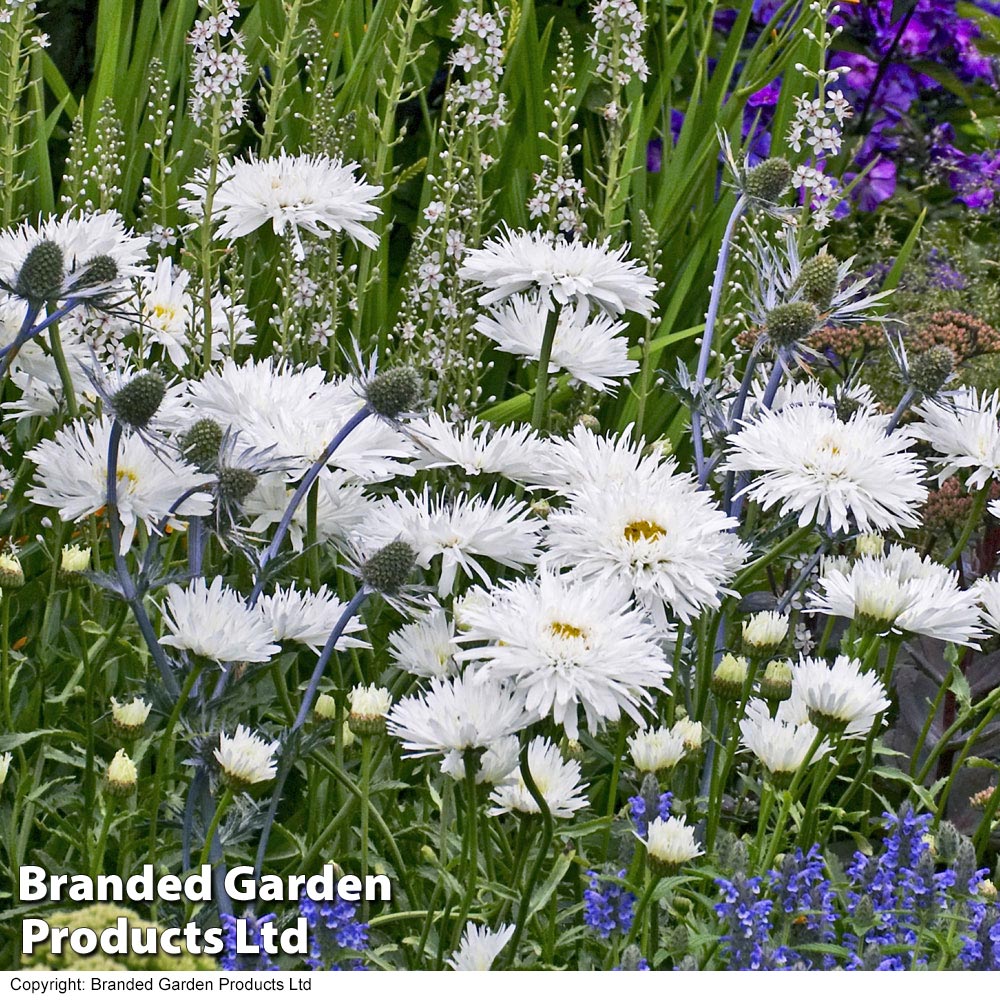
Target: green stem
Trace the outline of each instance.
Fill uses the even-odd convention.
[[[974,530],[981,520],[988,500],[991,484],[987,483],[976,495],[960,536],[947,556],[943,561],[945,565],[950,565],[960,558]]]
[[[466,814],[467,852],[463,869],[467,885],[455,929],[453,945],[457,947],[477,890],[478,862],[478,791],[476,781],[478,766],[476,750],[468,749],[464,752],[464,779],[466,794]]]
[[[114,807],[112,802],[105,800],[105,810],[101,829],[93,857],[91,872],[93,878],[102,873],[106,843],[114,813]]]
[[[361,764],[360,785],[361,797],[360,801],[361,823],[361,876],[363,884],[367,884],[367,879],[369,867],[369,822],[370,800],[371,752],[371,737],[366,735],[361,737]],[[368,902],[366,898],[362,905],[362,922],[367,921],[368,913]]]
[[[561,308],[558,304],[553,302],[547,316],[539,357],[535,396],[533,401],[532,426],[537,429],[542,429],[545,423],[550,361],[552,348],[560,316]]]

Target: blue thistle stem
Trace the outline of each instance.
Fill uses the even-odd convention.
[[[716,266],[696,373],[695,385],[699,391],[704,385],[706,378],[723,289],[736,228],[747,206],[746,196],[741,194],[733,208],[726,227]],[[691,417],[696,466],[699,482],[703,486],[707,479],[705,464],[704,447],[701,432],[701,420],[700,403],[696,401]]]
[[[256,878],[260,877],[270,834],[273,825],[284,784],[291,770],[294,755],[289,751],[294,744],[293,737],[302,728],[312,709],[320,680],[339,640],[348,623],[369,596],[369,590],[363,585],[349,602],[329,636],[315,667],[295,720],[284,740],[277,776],[269,807],[260,836],[254,872]]]
[[[261,556],[260,569],[252,592],[247,602],[248,606],[253,606],[261,595],[266,578],[265,569],[268,563],[276,556],[287,533],[295,513],[330,458],[343,442],[372,412],[366,403],[338,432],[331,440],[321,455],[312,465],[303,478],[292,497],[279,523],[271,543]]]

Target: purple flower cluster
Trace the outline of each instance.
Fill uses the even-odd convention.
[[[366,968],[359,959],[353,958],[342,964],[345,958],[338,953],[342,951],[361,952],[367,948],[369,925],[355,920],[357,906],[344,900],[316,902],[304,892],[300,897],[300,913],[306,920],[309,931],[310,954],[306,964],[315,971],[358,971]]]
[[[657,817],[665,821],[670,815],[673,796],[671,792],[652,792],[644,786],[639,795],[629,798],[630,814],[639,837],[646,837],[649,822]]]
[[[264,924],[269,924],[275,920],[276,915],[272,913],[257,918],[248,912],[243,918],[247,923],[246,940],[257,947],[257,954],[242,954],[237,952],[237,938],[238,918],[230,914],[222,914],[221,918],[224,935],[224,951],[220,963],[224,971],[278,971],[278,967],[264,950],[260,928]]]
[[[584,922],[596,931],[601,937],[606,939],[614,932],[627,933],[631,927],[634,915],[635,895],[623,888],[620,882],[601,877],[596,871],[591,870],[587,873],[590,879],[589,886],[584,892],[585,909],[584,914]],[[618,879],[623,879],[627,873],[623,869],[617,874]]]

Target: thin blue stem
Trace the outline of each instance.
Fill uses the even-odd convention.
[[[175,699],[180,696],[180,689],[172,673],[166,656],[160,644],[127,566],[121,547],[122,534],[117,504],[117,478],[119,449],[123,429],[117,418],[112,424],[109,440],[107,462],[106,503],[114,564],[123,595],[132,611],[144,639],[169,695]]]
[[[295,513],[331,456],[356,427],[372,414],[366,403],[340,430],[329,443],[322,454],[312,465],[303,478],[292,497],[279,523],[271,543],[261,556],[260,569],[252,592],[247,601],[248,606],[254,605],[262,593],[266,578],[264,570],[267,565],[277,554],[288,531]]]
[[[893,433],[903,415],[915,398],[916,393],[912,387],[908,387],[905,391],[903,395],[895,409],[887,426],[886,431],[887,436]]]
[[[303,726],[313,707],[319,684],[338,641],[349,622],[369,595],[368,587],[362,586],[351,599],[330,634],[315,667],[293,724],[285,738],[278,771],[268,810],[261,833],[255,864],[255,878],[260,877],[270,834],[273,825],[284,784],[290,772],[293,761],[291,750],[295,742],[293,737]]]
[[[729,218],[720,249],[712,287],[696,374],[695,387],[700,391],[704,386],[714,340],[714,333],[720,307],[724,285],[736,227],[746,208],[747,202],[745,196],[741,194],[736,203]],[[704,447],[701,431],[701,421],[700,402],[696,401],[695,407],[692,412],[692,432],[695,452],[696,468],[699,480],[702,485],[706,481]]]

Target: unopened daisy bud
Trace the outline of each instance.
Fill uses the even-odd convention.
[[[738,700],[742,693],[748,674],[748,661],[743,657],[728,653],[723,656],[715,670],[711,682],[712,691],[721,698],[732,700]]]
[[[238,505],[242,504],[253,491],[258,481],[258,474],[249,469],[234,467],[221,468],[218,474],[218,489],[220,497],[227,502]]]
[[[405,541],[393,541],[381,548],[365,561],[361,568],[361,578],[370,589],[380,593],[392,594],[398,592],[405,584],[414,566],[416,554],[413,548]]]
[[[654,875],[666,875],[675,874],[681,866],[704,853],[694,836],[694,828],[687,825],[677,817],[670,817],[665,820],[658,817],[650,821],[645,842],[649,866]]]
[[[956,856],[961,842],[961,835],[952,822],[944,821],[939,828],[936,839],[936,851],[944,860],[950,860]]]
[[[116,392],[111,398],[111,403],[117,418],[123,423],[135,428],[142,428],[146,427],[161,405],[166,391],[166,385],[162,377],[157,372],[145,372],[138,375]]]
[[[116,261],[110,255],[101,255],[91,259],[78,271],[79,276],[73,283],[76,288],[88,287],[95,288],[113,283],[119,275],[119,269]]]
[[[220,734],[219,747],[214,750],[214,756],[227,783],[233,790],[241,790],[249,786],[273,779],[277,772],[274,756],[279,747],[278,741],[269,743],[244,725],[239,725],[232,737],[224,733]]]
[[[354,733],[351,729],[346,719],[344,720],[342,731],[341,744],[343,749],[346,750],[353,746],[356,741],[356,737]]]
[[[655,773],[668,770],[673,767],[684,757],[685,751],[684,741],[681,735],[665,727],[643,729],[627,739],[627,745],[635,767],[641,773]]]
[[[146,722],[151,710],[151,705],[138,696],[128,703],[119,703],[113,696],[110,701],[111,705],[112,718],[115,725],[124,735],[133,735],[141,730]]]
[[[400,365],[378,373],[366,384],[366,397],[369,408],[376,414],[392,420],[413,409],[419,399],[421,388],[420,377],[415,369],[407,365]]]
[[[693,753],[701,750],[703,738],[703,730],[702,723],[686,717],[677,720],[672,728],[672,732],[680,736],[687,751]]]
[[[806,339],[814,330],[819,320],[819,314],[815,305],[806,301],[796,301],[777,305],[767,314],[765,323],[769,339],[777,345],[787,347]]]
[[[322,693],[317,699],[313,709],[313,713],[316,719],[323,722],[333,721],[336,716],[336,703],[334,698],[330,694]]]
[[[747,172],[744,181],[744,193],[753,200],[769,203],[775,203],[789,186],[792,176],[792,167],[786,159],[772,156]]]
[[[792,684],[792,672],[791,661],[776,659],[768,662],[765,668],[764,674],[760,687],[761,696],[770,702],[784,701],[791,696]]]
[[[62,581],[68,583],[79,581],[90,566],[91,552],[90,547],[81,547],[75,544],[63,546],[61,556],[59,575]]]
[[[180,439],[181,452],[187,460],[203,471],[214,468],[224,435],[222,427],[212,418],[204,418],[195,422]]]
[[[0,558],[0,589],[4,588],[13,590],[21,588],[25,581],[24,572],[18,557],[12,553],[1,553]]]
[[[763,611],[753,615],[742,623],[742,650],[749,655],[761,657],[774,653],[786,638],[789,628],[789,617],[776,611]]]
[[[560,751],[565,759],[570,760],[582,761],[584,757],[584,749],[579,740],[565,737],[560,741]]]
[[[956,358],[952,349],[945,345],[939,343],[916,355],[909,361],[908,372],[910,385],[926,396],[933,396],[945,385],[955,370]]]
[[[596,416],[592,414],[583,414],[578,417],[576,423],[580,426],[596,433],[600,431],[600,422]]]
[[[880,556],[884,553],[885,543],[883,536],[875,533],[866,533],[858,536],[855,541],[855,553],[858,557],[869,556]]]
[[[812,304],[821,312],[829,310],[832,300],[838,289],[838,260],[825,251],[818,254],[803,264],[797,282],[805,299]]]
[[[663,436],[652,443],[650,449],[652,453],[666,458],[672,456],[674,452],[674,445],[671,439],[667,436]]]
[[[119,749],[106,771],[106,778],[109,791],[115,796],[124,796],[130,794],[136,787],[138,780],[138,774],[135,765],[128,756],[124,749]]]
[[[982,879],[976,886],[977,893],[985,899],[992,902],[997,900],[998,892],[996,885],[989,879]]]
[[[33,247],[28,253],[14,283],[14,294],[34,305],[42,305],[48,301],[57,297],[61,290],[65,275],[65,264],[63,250],[52,240],[44,240]]]
[[[350,727],[356,735],[364,737],[378,735],[385,732],[386,724],[386,717],[393,703],[388,688],[371,686],[357,686],[350,691],[350,713],[348,719]]]
[[[12,753],[8,752],[0,754],[0,786],[6,781],[12,759]]]
[[[530,510],[537,516],[543,519],[547,519],[551,511],[551,505],[546,499],[541,499],[533,502],[530,506]]]

